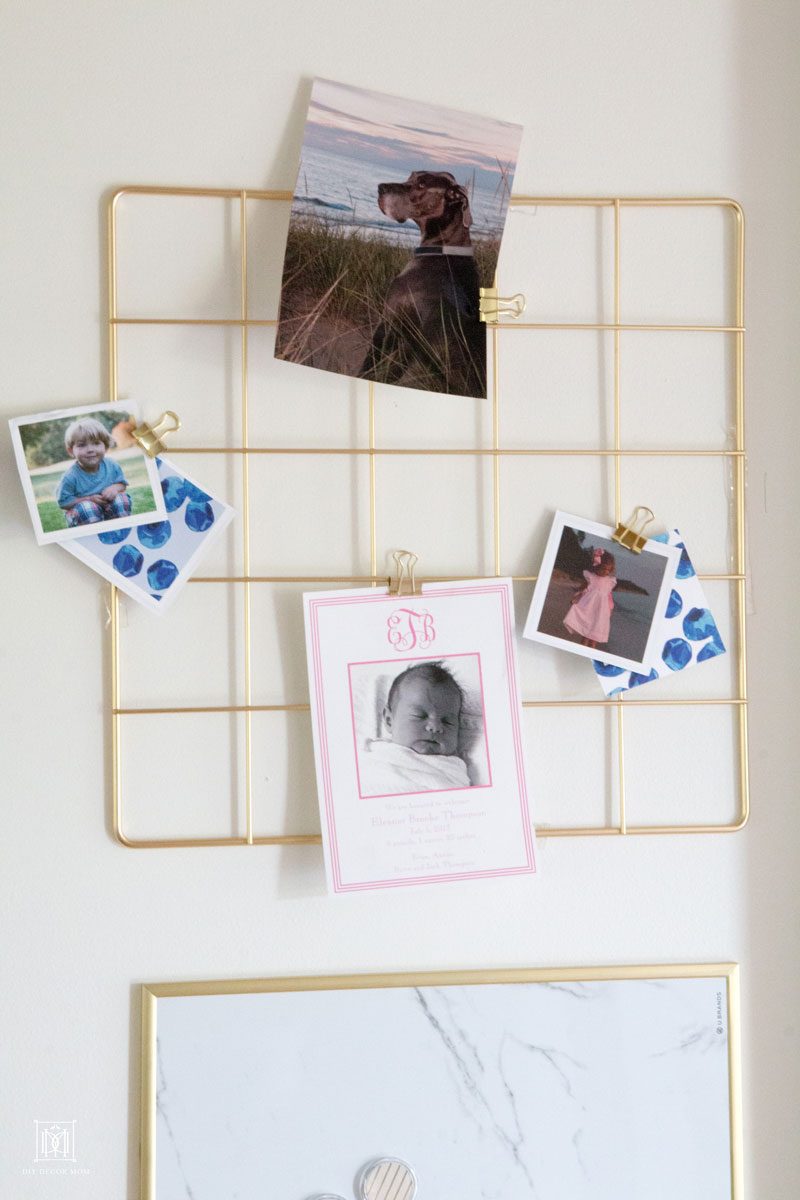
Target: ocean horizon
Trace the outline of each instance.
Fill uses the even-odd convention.
[[[378,184],[384,182],[401,182],[415,169],[437,170],[436,165],[423,162],[398,169],[397,164],[380,163],[304,146],[291,209],[293,219],[317,218],[348,229],[358,230],[367,236],[380,237],[396,245],[412,247],[419,240],[419,227],[412,221],[399,223],[384,216],[377,202]],[[486,181],[495,177],[484,171],[469,172],[456,180],[468,190],[473,223],[470,232],[477,240],[500,239],[504,227],[507,205],[501,189],[497,191],[498,174],[494,187]]]

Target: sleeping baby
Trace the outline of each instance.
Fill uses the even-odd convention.
[[[440,662],[427,662],[406,669],[393,680],[382,715],[384,726],[390,737],[368,741],[365,754],[359,756],[361,795],[370,796],[463,788],[471,786],[465,762],[457,753],[464,694],[452,674]]]

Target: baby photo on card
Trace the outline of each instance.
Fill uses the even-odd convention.
[[[161,614],[169,608],[194,572],[211,545],[230,523],[236,513],[231,506],[211,495],[170,460],[160,456],[155,461],[167,514],[165,519],[130,527],[94,532],[64,544],[63,548],[141,605]]]
[[[403,659],[399,664],[390,660],[349,665],[359,791],[361,797],[484,786],[491,782],[484,730],[483,697],[480,655],[466,654],[446,659]]]
[[[340,892],[517,874],[536,870],[521,733],[521,708],[514,648],[513,600],[510,580],[494,580],[428,585],[419,594],[398,596],[383,589],[308,593],[304,597],[312,723],[326,870],[331,891]]]
[[[16,460],[38,543],[61,542],[82,537],[99,526],[108,531],[141,524],[166,515],[156,466],[130,435],[139,422],[137,408],[129,402],[122,404],[96,404],[11,419],[9,423]]]
[[[557,511],[550,532],[523,635],[529,639],[632,671],[647,669],[660,652],[657,624],[665,608],[680,560],[680,549],[649,538],[639,554],[614,541],[612,527]]]

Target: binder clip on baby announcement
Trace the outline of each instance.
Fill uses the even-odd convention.
[[[611,538],[635,554],[640,554],[644,548],[648,540],[643,531],[655,521],[655,516],[651,509],[644,506],[637,506],[629,519],[628,523],[619,522]]]
[[[392,556],[395,564],[396,572],[395,578],[390,581],[389,593],[398,596],[417,594],[417,590],[415,575],[415,568],[419,558],[415,553],[405,550],[394,551]]]

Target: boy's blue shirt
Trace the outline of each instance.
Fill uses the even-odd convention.
[[[75,461],[63,476],[59,485],[56,500],[61,507],[69,507],[85,496],[98,493],[112,484],[122,483],[127,486],[127,482],[118,463],[112,459],[104,458],[94,473],[85,472]]]

